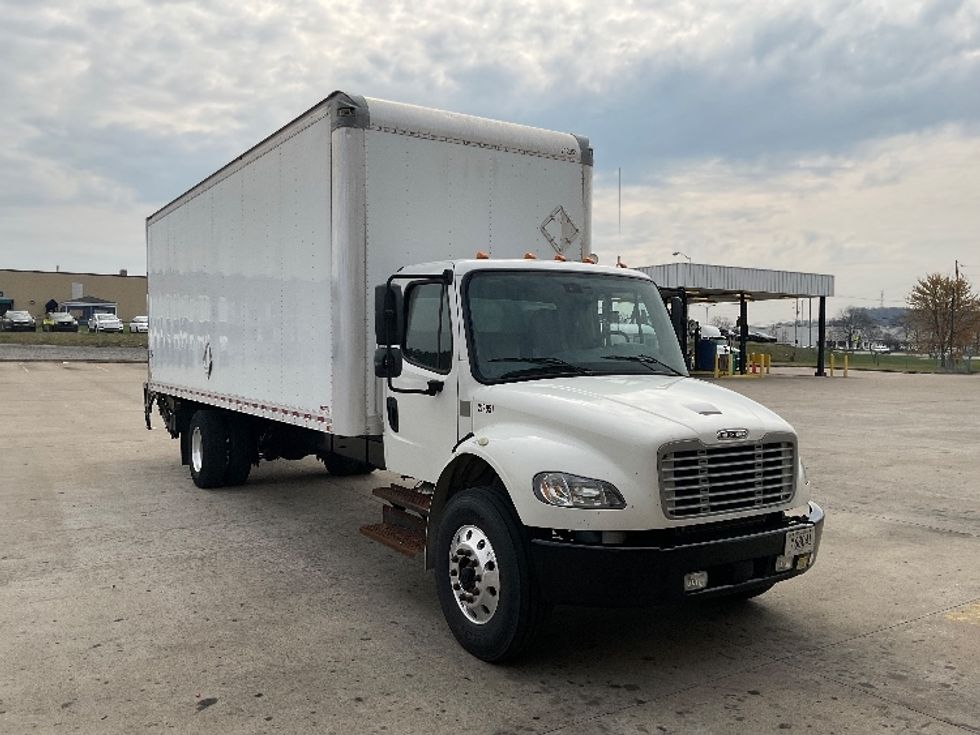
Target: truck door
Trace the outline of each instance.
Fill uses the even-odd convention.
[[[443,282],[420,280],[406,283],[404,294],[404,336],[402,345],[403,371],[385,391],[385,460],[389,470],[408,475],[420,480],[435,482],[447,462],[457,441],[458,399],[457,367],[454,352],[457,330],[454,321],[455,290]],[[434,395],[403,391],[421,391],[431,386],[436,391]]]

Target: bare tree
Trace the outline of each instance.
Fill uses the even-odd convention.
[[[837,339],[845,341],[848,349],[854,348],[858,346],[862,338],[866,340],[874,338],[877,333],[877,325],[866,309],[858,307],[846,307],[835,319],[831,321],[831,325],[837,333]]]
[[[733,326],[733,322],[730,318],[722,316],[717,316],[711,319],[711,324],[717,327],[722,330],[731,330]]]
[[[974,293],[968,280],[957,273],[956,279],[936,272],[919,279],[907,298],[909,309],[909,321],[918,335],[921,345],[939,356],[944,366],[952,368],[956,356],[975,343],[980,325],[980,298]]]

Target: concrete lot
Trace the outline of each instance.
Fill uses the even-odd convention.
[[[980,378],[857,373],[845,380],[787,376],[729,383],[785,415],[798,428],[816,497],[829,512],[821,554],[815,570],[744,605],[716,604],[675,610],[556,609],[549,629],[525,661],[505,668],[482,664],[457,647],[443,622],[430,577],[420,566],[360,537],[356,528],[379,517],[379,505],[368,492],[386,477],[332,480],[315,461],[264,463],[242,490],[198,491],[178,462],[178,448],[157,422],[153,433],[142,428],[141,365],[5,362],[0,374],[0,733],[51,732],[517,733],[806,732],[980,732]]]

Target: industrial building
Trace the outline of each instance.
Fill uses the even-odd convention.
[[[47,310],[47,304],[52,301],[57,302],[60,308],[72,301],[71,311],[81,318],[87,318],[92,310],[115,312],[123,321],[147,313],[147,278],[142,275],[128,275],[125,270],[117,274],[78,273],[77,272],[0,269],[0,314],[12,309],[29,311],[39,322]]]

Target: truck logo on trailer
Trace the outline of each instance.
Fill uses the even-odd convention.
[[[558,255],[562,253],[579,237],[579,230],[573,222],[562,206],[557,206],[541,224],[540,231]]]

